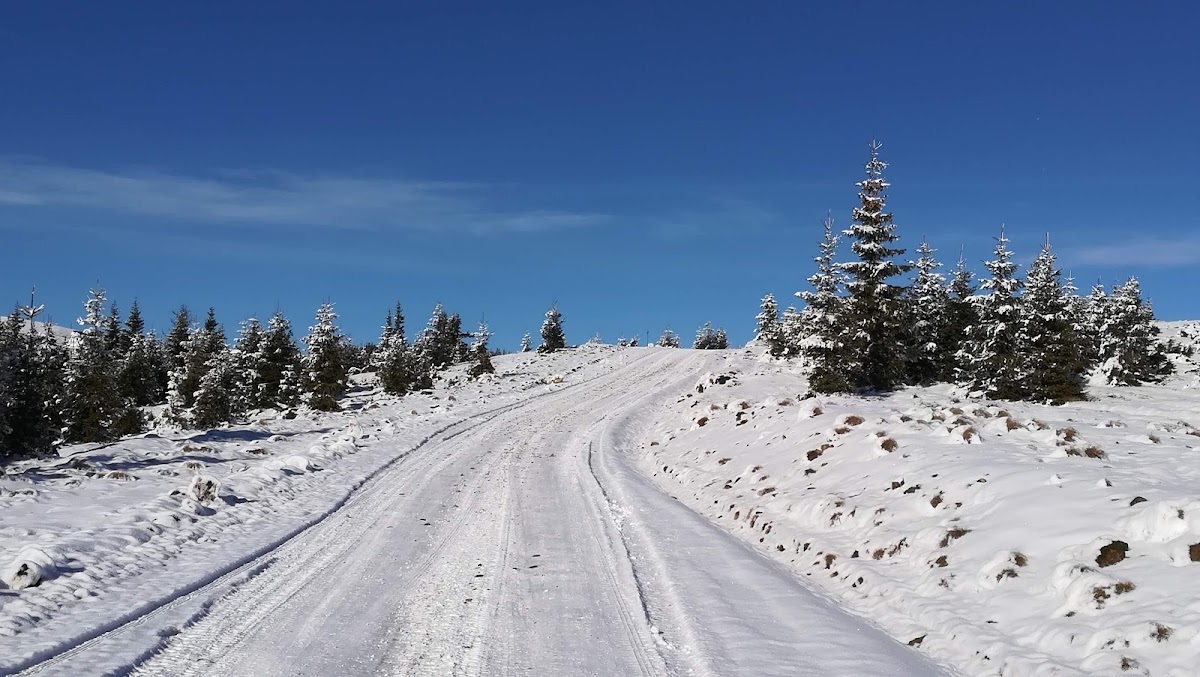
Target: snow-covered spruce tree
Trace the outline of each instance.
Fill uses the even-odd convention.
[[[698,329],[692,345],[692,349],[702,349],[700,350],[712,349],[715,341],[715,331],[712,327],[710,322],[706,322],[703,326]]]
[[[1098,365],[1104,329],[1109,314],[1108,299],[1104,286],[1098,281],[1091,289],[1088,296],[1082,300],[1082,306],[1077,325],[1077,333],[1080,337],[1081,353],[1086,365],[1085,371],[1089,372]]]
[[[147,406],[161,403],[164,399],[166,376],[162,346],[152,334],[147,333],[138,303],[135,299],[125,323],[124,353],[119,357],[118,376],[118,388],[121,395],[138,406]]]
[[[889,185],[882,176],[887,164],[879,159],[880,142],[871,141],[870,158],[866,165],[867,178],[858,182],[860,205],[853,210],[853,225],[843,233],[851,240],[851,250],[858,259],[840,264],[840,268],[846,275],[847,300],[840,322],[845,339],[842,354],[849,384],[855,388],[880,391],[891,389],[904,379],[904,347],[901,329],[903,318],[899,301],[900,288],[890,284],[888,280],[907,271],[909,266],[894,262],[893,258],[903,254],[905,250],[888,246],[898,240],[892,214],[885,212],[885,191]]]
[[[797,292],[796,296],[805,302],[805,308],[798,314],[785,312],[783,327],[791,352],[801,357],[808,375],[811,389],[820,393],[846,392],[851,389],[849,364],[845,349],[844,323],[845,301],[840,295],[843,281],[838,266],[834,261],[840,237],[833,231],[833,218],[827,217],[823,223],[824,233],[819,255],[814,259],[818,270],[808,278],[812,291]]]
[[[725,328],[718,328],[714,336],[712,344],[712,349],[721,350],[725,350],[729,348],[729,344]]]
[[[284,408],[297,404],[300,397],[300,352],[294,340],[290,322],[277,310],[268,323],[260,344],[260,356],[256,361],[255,390],[250,406],[257,408]]]
[[[556,305],[552,305],[546,314],[541,330],[542,343],[538,349],[538,353],[550,353],[566,348],[565,336],[562,323],[562,317]]]
[[[449,340],[453,342],[453,363],[457,364],[465,362],[470,359],[470,347],[464,339],[471,335],[463,332],[462,327],[462,321],[459,313],[455,313],[449,316],[448,328]]]
[[[1067,294],[1061,281],[1061,273],[1056,267],[1056,258],[1047,242],[1031,266],[1026,279],[1020,305],[1020,315],[1017,348],[1023,358],[1024,365],[1021,388],[1027,399],[1058,404],[1083,399],[1082,377],[1083,365],[1079,350],[1079,344],[1070,315]]]
[[[122,398],[117,386],[117,365],[105,348],[110,318],[104,314],[105,296],[104,289],[94,289],[85,303],[85,315],[76,322],[83,328],[74,334],[69,358],[66,367],[66,385],[63,404],[64,438],[67,443],[110,441],[124,435],[140,432],[144,425],[140,411]]]
[[[375,367],[381,386],[385,392],[396,395],[404,395],[412,390],[421,376],[417,370],[428,370],[419,359],[423,351],[408,345],[405,339],[403,325],[403,314],[398,304],[395,314],[388,314],[375,354]]]
[[[230,356],[230,367],[233,373],[234,385],[232,396],[236,401],[236,408],[240,413],[258,407],[259,376],[263,357],[263,343],[265,336],[265,331],[260,322],[255,316],[241,322],[239,333]]]
[[[772,294],[768,293],[760,302],[760,311],[756,318],[756,330],[754,340],[767,349],[768,353],[773,357],[780,357],[784,355],[785,348],[779,314],[779,308]]]
[[[31,320],[39,309],[31,306],[22,308],[22,315],[15,312],[8,318],[0,318],[0,461],[11,456],[38,456],[50,453],[58,444],[62,423],[60,409],[63,403],[66,355],[48,326],[39,334]]]
[[[629,347],[638,347],[640,344],[639,338],[635,335],[629,339],[628,344]]]
[[[191,333],[184,345],[183,357],[181,366],[172,371],[169,416],[181,424],[189,424],[187,410],[194,405],[196,393],[214,355],[226,349],[226,338],[223,327],[215,320],[215,310],[210,308],[203,325]]]
[[[234,352],[224,347],[209,358],[206,368],[195,393],[194,403],[190,411],[190,425],[197,429],[209,429],[234,420],[243,410],[238,378],[237,358]]]
[[[975,297],[977,319],[968,329],[958,355],[958,361],[961,366],[960,382],[974,390],[983,392],[990,397],[1014,400],[1022,399],[1024,395],[1021,385],[1024,363],[1018,344],[1018,335],[1021,319],[1017,294],[1021,284],[1015,274],[1019,266],[1012,261],[1013,253],[1007,247],[1009,241],[1002,228],[994,253],[995,259],[984,263],[991,276],[981,281],[981,295]]]
[[[340,409],[336,399],[344,394],[348,386],[347,368],[343,361],[342,337],[335,323],[337,316],[331,303],[323,303],[316,312],[316,324],[310,328],[310,333],[304,340],[307,350],[302,362],[304,390],[307,395],[307,404],[314,409],[324,411],[335,411]]]
[[[530,352],[532,349],[532,341],[531,336],[527,331],[523,336],[521,341],[520,348],[520,352]]]
[[[780,328],[784,351],[784,356],[790,358],[801,356],[801,347],[807,331],[805,325],[804,314],[792,305],[784,309],[780,323]]]
[[[907,344],[906,357],[907,361],[906,372],[908,382],[921,385],[933,384],[945,372],[947,363],[952,361],[952,354],[943,343],[948,317],[949,296],[945,278],[938,270],[941,266],[934,256],[935,250],[924,240],[917,249],[918,261],[909,264],[918,271],[912,285],[903,292],[904,312],[907,319],[903,333]]]
[[[492,335],[489,331],[486,322],[481,321],[477,330],[473,335],[473,342],[470,348],[472,362],[468,372],[470,377],[477,378],[485,374],[495,373],[495,369],[490,359],[488,343]]]
[[[191,332],[191,319],[189,310],[186,306],[182,306],[174,313],[172,325],[163,342],[163,349],[168,371],[175,370],[182,368],[186,348],[185,344],[189,340]]]
[[[1099,352],[1099,374],[1107,384],[1135,386],[1143,383],[1160,381],[1173,371],[1173,366],[1156,338],[1161,331],[1154,323],[1154,316],[1151,306],[1143,300],[1139,281],[1132,277],[1125,283],[1114,287],[1107,303],[1107,317],[1102,329]]]
[[[945,324],[940,342],[945,357],[937,380],[945,382],[954,382],[959,379],[962,368],[960,361],[962,343],[968,332],[968,328],[975,324],[977,320],[976,306],[973,297],[975,293],[974,275],[966,266],[962,252],[952,273],[947,289]]]
[[[680,348],[680,340],[677,334],[669,329],[664,329],[657,342],[658,347],[663,347]]]
[[[439,303],[435,308],[426,327],[419,338],[418,343],[429,362],[436,369],[441,369],[455,363],[458,358],[460,338],[459,333],[453,326],[453,318],[445,312],[443,306]]]

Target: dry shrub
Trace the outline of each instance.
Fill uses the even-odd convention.
[[[1014,578],[1019,577],[1017,573],[1014,569],[1010,568],[1006,568],[997,574],[995,580],[998,582],[1002,581],[1005,578]]]
[[[125,471],[115,470],[107,473],[105,477],[109,479],[124,481],[130,481],[135,479],[135,477]]]
[[[968,426],[967,428],[962,431],[962,439],[967,442],[970,442],[973,438],[976,439],[979,437],[977,431],[972,427]]]
[[[1200,543],[1189,545],[1189,555],[1190,561],[1195,562],[1200,562]]]
[[[1014,418],[1010,417],[1005,417],[1005,423],[1007,431],[1013,431],[1019,429],[1021,426]]]
[[[834,429],[835,434],[841,435],[849,433],[852,430],[848,427],[844,426],[840,426]]]
[[[192,460],[185,462],[184,467],[191,470],[199,470],[204,469],[205,465],[203,462]]]
[[[1123,581],[1116,583],[1113,589],[1115,594],[1125,594],[1136,589],[1136,585],[1130,581]]]
[[[1158,642],[1162,642],[1168,640],[1172,634],[1172,629],[1159,623],[1155,623],[1155,629],[1151,634],[1151,638],[1155,639]]]
[[[939,506],[943,501],[943,493],[939,493],[933,497],[930,501],[931,506],[935,508]]]
[[[866,421],[860,416],[856,415],[850,415],[845,418],[843,422],[849,426],[856,426],[860,425]]]
[[[971,530],[960,527],[954,527],[946,532],[939,544],[940,547],[947,547],[951,541],[956,540],[969,533]]]
[[[704,427],[709,421],[708,417],[701,417],[695,421],[698,427]]]
[[[884,556],[885,552],[883,548],[875,549],[872,554],[872,558],[876,560],[880,560]]]
[[[758,492],[760,496],[764,496],[768,494],[773,493],[777,490],[774,486],[768,487],[762,489]]]
[[[778,406],[791,406],[794,402],[789,398],[785,398],[778,401]]]
[[[948,567],[948,560],[947,556],[943,555],[939,557],[935,560],[936,566],[941,567]]]
[[[826,569],[830,569],[832,565],[837,558],[835,554],[830,553],[825,555],[824,560]]]
[[[1157,444],[1161,443],[1161,439],[1156,435],[1151,434],[1151,435],[1147,436],[1151,443]]]
[[[889,437],[885,437],[880,444],[881,448],[890,453],[891,452],[898,448],[898,443],[893,439]]]
[[[1125,559],[1129,548],[1128,544],[1118,540],[1101,547],[1096,560],[1097,565],[1102,568],[1116,564]]]
[[[1015,565],[1019,567],[1023,567],[1027,566],[1028,562],[1027,556],[1021,552],[1017,551],[1012,554],[1012,560]]]
[[[1049,425],[1043,421],[1037,419],[1033,419],[1030,423],[1036,430],[1046,430],[1051,429]]]
[[[1127,656],[1123,656],[1120,665],[1122,671],[1129,671],[1134,670],[1140,667],[1140,663],[1134,658]]]
[[[726,457],[718,460],[718,464],[720,465],[724,465],[733,459]]]
[[[1057,434],[1063,441],[1068,443],[1073,442],[1078,438],[1078,431],[1072,427],[1068,427],[1057,431]]]
[[[245,450],[248,454],[260,456],[266,456],[269,452],[265,449],[257,447],[253,448],[249,448]]]

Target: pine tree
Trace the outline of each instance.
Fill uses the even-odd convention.
[[[785,354],[785,346],[779,316],[778,306],[772,294],[768,294],[761,300],[760,311],[756,318],[757,324],[754,340],[766,348],[772,357],[779,357]]]
[[[200,328],[192,332],[184,345],[182,365],[172,372],[171,378],[173,391],[171,401],[170,416],[182,424],[188,423],[186,410],[192,407],[202,379],[209,369],[213,357],[226,349],[226,337],[223,327],[216,321],[214,308],[210,308],[204,323]]]
[[[409,346],[405,339],[401,306],[397,304],[395,313],[388,313],[375,355],[375,368],[381,386],[385,392],[397,395],[404,395],[420,385],[428,368],[419,358],[425,351]]]
[[[531,336],[527,331],[523,336],[521,342],[520,348],[520,352],[530,352],[532,349],[532,341]]]
[[[1104,330],[1109,314],[1108,296],[1103,285],[1098,281],[1091,289],[1087,298],[1082,301],[1082,307],[1077,327],[1077,331],[1080,337],[1081,351],[1085,364],[1085,371],[1090,371],[1099,364]]]
[[[675,334],[671,329],[664,329],[657,342],[658,347],[680,348],[680,340],[677,334]]]
[[[934,257],[935,250],[924,240],[917,250],[919,259],[910,265],[918,271],[911,287],[906,290],[903,296],[907,321],[904,325],[904,336],[908,344],[906,352],[908,381],[915,384],[926,385],[936,382],[946,370],[946,363],[952,361],[951,354],[943,343],[947,331],[949,297],[944,276],[936,271],[942,266]]]
[[[801,356],[801,347],[806,337],[805,314],[791,305],[784,309],[780,323],[780,329],[784,350],[784,356],[790,358]]]
[[[191,319],[189,310],[186,306],[182,306],[174,313],[172,327],[164,339],[163,349],[166,359],[166,365],[169,371],[177,370],[183,368],[185,345],[191,334]]]
[[[977,322],[976,306],[973,297],[976,290],[973,280],[973,273],[966,267],[964,258],[961,253],[947,286],[946,315],[943,335],[940,342],[945,358],[942,364],[938,379],[944,382],[953,382],[959,379],[963,367],[960,363],[961,347],[970,327]]]
[[[165,393],[164,384],[166,380],[164,359],[162,347],[154,336],[146,333],[138,302],[135,300],[125,323],[124,336],[124,349],[118,369],[118,389],[121,395],[138,406],[147,406],[162,403]]]
[[[728,341],[724,329],[713,329],[710,322],[706,322],[698,331],[692,346],[693,349],[716,350],[728,349]]]
[[[482,375],[494,373],[495,369],[490,359],[490,354],[488,348],[488,342],[492,335],[488,330],[487,324],[481,321],[477,331],[473,334],[474,340],[470,348],[472,359],[472,364],[468,372],[472,378],[477,378]]]
[[[898,240],[892,214],[885,212],[885,191],[889,185],[882,177],[887,165],[878,158],[880,143],[872,141],[870,147],[871,157],[866,165],[867,179],[858,182],[860,206],[853,210],[853,225],[843,233],[852,240],[851,249],[858,260],[840,264],[840,269],[847,274],[846,288],[848,293],[842,325],[846,339],[843,353],[850,383],[853,387],[874,390],[889,390],[902,380],[904,371],[903,344],[900,330],[903,319],[898,299],[900,288],[889,284],[888,280],[907,271],[909,266],[896,263],[891,259],[904,253],[903,249],[888,246]]]
[[[348,386],[348,375],[346,366],[343,361],[342,338],[335,322],[337,316],[331,303],[323,303],[316,312],[316,324],[310,328],[310,333],[304,340],[307,350],[303,360],[304,389],[308,396],[308,405],[314,409],[324,411],[335,411],[340,409],[336,399],[344,394]]]
[[[67,443],[111,441],[122,435],[140,432],[144,422],[139,411],[121,397],[117,385],[117,366],[106,348],[110,318],[104,314],[105,294],[104,289],[94,289],[85,303],[85,315],[77,321],[83,328],[75,334],[66,369],[67,374],[63,408],[65,429],[64,438]]]
[[[629,347],[639,347],[640,343],[638,338],[635,334],[633,337],[629,339],[628,344]]]
[[[538,349],[538,353],[550,353],[566,348],[565,336],[562,324],[562,317],[556,305],[552,305],[545,315],[545,319],[541,329],[542,344]]]
[[[63,403],[66,355],[48,325],[42,333],[37,332],[33,320],[41,309],[30,304],[6,319],[0,317],[0,461],[7,456],[35,456],[48,454],[57,446],[62,424],[60,409]]]
[[[1048,240],[1028,272],[1020,307],[1020,321],[1017,339],[1018,350],[1023,357],[1024,367],[1021,388],[1027,398],[1059,404],[1083,399],[1082,378],[1083,362],[1080,355],[1078,341],[1072,321],[1066,292],[1060,280],[1061,274],[1056,267],[1056,259]]]
[[[1017,294],[1021,284],[1015,274],[1018,268],[1007,245],[1009,241],[1002,230],[994,252],[995,259],[984,264],[991,276],[981,282],[981,291],[986,292],[977,298],[976,305],[977,320],[968,329],[957,359],[962,368],[960,381],[972,388],[995,398],[1017,400],[1024,397],[1021,383],[1024,364],[1017,340],[1021,320]]]
[[[1131,277],[1127,282],[1114,288],[1107,302],[1107,317],[1102,329],[1099,353],[1099,371],[1107,384],[1134,386],[1147,382],[1160,381],[1173,371],[1173,366],[1167,357],[1163,348],[1156,339],[1161,330],[1154,324],[1154,316],[1150,305],[1142,299],[1140,284],[1136,278]]]
[[[300,352],[294,340],[290,322],[277,310],[268,323],[260,344],[260,355],[256,362],[255,389],[250,406],[257,408],[284,408],[297,404],[300,397]]]
[[[838,266],[834,261],[839,240],[833,229],[833,219],[828,217],[823,221],[824,235],[820,248],[820,255],[814,259],[817,264],[817,271],[807,279],[813,290],[797,292],[796,296],[806,303],[804,310],[798,314],[791,307],[784,313],[783,328],[790,353],[802,357],[808,374],[810,386],[817,393],[847,392],[851,387],[843,333],[843,318],[845,311],[845,301],[839,294],[843,283]]]
[[[227,348],[223,348],[210,357],[196,390],[194,402],[190,412],[190,425],[197,429],[210,429],[231,421],[241,412],[238,377],[235,354]]]
[[[231,369],[233,373],[234,386],[231,395],[234,411],[241,413],[259,407],[258,394],[260,387],[260,375],[264,358],[263,347],[265,332],[259,320],[254,316],[241,323],[239,334],[229,359]]]

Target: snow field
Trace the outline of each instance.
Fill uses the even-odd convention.
[[[607,373],[619,363],[608,349],[599,348],[552,356],[513,355],[495,360],[503,376],[470,381],[453,369],[433,390],[396,399],[362,383],[335,414],[304,412],[290,420],[275,412],[261,412],[252,424],[198,433],[164,429],[99,448],[77,447],[62,450],[63,458],[10,464],[0,483],[0,673],[20,669],[57,654],[206,585],[283,542],[333,512],[359,486],[437,432],[460,421]],[[546,385],[549,373],[559,374],[558,384]]]
[[[726,353],[724,365],[681,395],[642,444],[642,468],[682,500],[789,567],[832,598],[933,657],[979,675],[1141,674],[1191,676],[1200,660],[1200,498],[1200,394],[1195,361],[1179,359],[1180,374],[1159,387],[1092,389],[1095,400],[1061,407],[965,400],[951,387],[908,389],[880,398],[836,397],[801,399],[808,386],[792,367],[761,361],[749,353]],[[1167,325],[1163,337],[1198,335],[1196,322]]]

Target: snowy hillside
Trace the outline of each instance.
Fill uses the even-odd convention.
[[[108,445],[82,445],[61,449],[62,459],[12,462],[0,477],[0,672],[5,674],[125,622],[227,574],[332,513],[352,491],[443,429],[509,405],[587,381],[620,365],[611,348],[593,347],[548,356],[516,355],[497,358],[498,376],[468,382],[461,367],[451,370],[434,390],[397,399],[360,386],[344,404],[346,411],[327,415],[311,411],[290,421],[267,411],[254,423],[187,435],[164,429]]]
[[[1200,496],[1200,375],[1195,358],[1175,357],[1178,373],[1161,386],[1092,389],[1093,401],[1055,407],[1021,403],[965,401],[951,386],[905,389],[878,399],[844,396],[801,399],[807,384],[794,369],[747,351],[725,353],[723,364],[672,403],[642,443],[642,467],[673,494],[901,640],[974,675],[1043,675],[1110,674],[1193,675],[1200,658]],[[1191,346],[1200,335],[1200,322],[1165,323],[1163,336]]]

